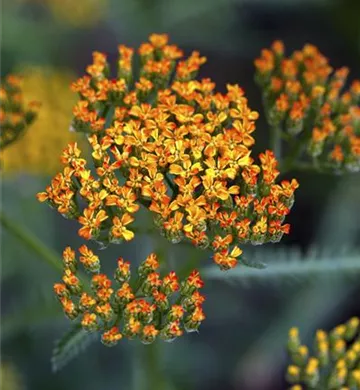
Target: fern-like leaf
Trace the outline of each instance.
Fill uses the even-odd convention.
[[[249,268],[259,269],[263,269],[267,268],[267,264],[257,260],[253,259],[250,257],[245,257],[243,256],[239,258],[239,264]]]
[[[254,260],[255,264],[259,255],[268,263],[268,268],[259,270],[255,268],[241,267],[241,262],[238,267],[228,272],[222,272],[215,266],[211,266],[203,269],[202,273],[205,278],[224,280],[224,281],[241,283],[250,280],[268,281],[273,280],[288,280],[288,278],[309,278],[312,276],[327,276],[336,275],[337,277],[352,276],[358,276],[360,273],[360,253],[348,253],[335,255],[321,254],[316,250],[303,256],[299,250],[293,249],[279,248],[279,250],[263,250],[256,254],[254,252]]]
[[[76,324],[67,332],[63,336],[63,337],[56,342],[51,361],[53,373],[60,370],[79,354],[85,350],[97,337],[96,333],[89,333],[83,330],[80,324]]]

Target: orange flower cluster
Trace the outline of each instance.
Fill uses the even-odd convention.
[[[64,268],[63,283],[56,283],[53,287],[67,317],[72,320],[79,319],[82,327],[88,332],[102,331],[102,341],[105,345],[112,346],[124,337],[132,339],[137,337],[145,344],[152,343],[157,336],[166,341],[171,341],[182,335],[184,330],[188,332],[197,331],[201,323],[206,318],[201,307],[205,299],[198,291],[204,284],[198,271],[194,270],[181,284],[173,271],[162,278],[158,272],[159,264],[155,254],[150,254],[147,258],[139,267],[136,278],[131,278],[130,264],[119,257],[117,268],[114,275],[114,280],[109,279],[105,274],[100,273],[100,264],[99,259],[88,247],[84,245],[79,248],[80,255],[79,260],[87,271],[92,273],[91,291],[86,291],[77,274],[78,263],[75,252],[69,247],[64,250],[63,254]],[[177,293],[178,299],[174,299]]]
[[[343,67],[334,71],[326,59],[314,45],[306,44],[301,51],[294,51],[290,57],[284,57],[284,44],[280,41],[275,41],[269,49],[263,49],[260,57],[254,61],[257,70],[256,79],[263,90],[264,101],[269,123],[275,127],[279,127],[286,134],[300,139],[296,141],[307,147],[307,155],[313,159],[317,166],[340,172],[345,171],[355,172],[360,170],[360,80],[355,80],[347,91],[342,92],[349,72],[348,68]]]
[[[292,361],[287,370],[287,381],[294,384],[290,390],[301,390],[318,388],[318,387],[337,390],[351,390],[360,389],[360,351],[359,328],[360,321],[358,317],[353,317],[344,324],[338,325],[328,333],[323,330],[317,330],[314,342],[314,356],[309,356],[309,348],[305,345],[301,345],[298,328],[291,328],[289,332],[288,348]]]
[[[118,78],[109,78],[110,71],[105,54],[97,52],[93,53],[93,63],[87,67],[87,75],[73,83],[72,88],[81,98],[74,108],[73,129],[88,134],[96,175],[87,168],[87,163],[76,144],[70,144],[61,157],[65,167],[63,172],[56,175],[44,193],[37,194],[40,201],[46,201],[67,217],[78,219],[82,226],[78,233],[86,239],[117,243],[135,237],[130,227],[141,204],[153,213],[155,223],[165,237],[175,244],[186,239],[199,248],[211,248],[216,263],[223,269],[233,268],[242,252],[237,244],[249,242],[256,244],[279,241],[283,233],[288,233],[290,225],[282,224],[293,203],[293,194],[298,185],[296,180],[275,183],[278,174],[277,162],[272,152],[267,151],[259,156],[260,164],[256,164],[250,155],[254,140],[252,136],[258,113],[249,109],[243,90],[237,85],[227,85],[227,94],[215,92],[215,85],[210,79],[194,80],[199,68],[207,59],[195,51],[186,60],[177,61],[183,54],[179,48],[169,44],[167,35],[152,34],[149,42],[141,45],[138,51],[141,65],[139,78],[135,79],[133,68],[134,49],[119,45]],[[85,209],[81,210],[78,205],[78,196],[87,202]]]
[[[24,105],[21,87],[21,78],[15,75],[8,75],[2,82],[0,90],[0,124],[1,128],[0,143],[0,149],[4,148],[19,138],[29,125],[35,120],[40,104],[34,101],[29,103],[26,107]]]

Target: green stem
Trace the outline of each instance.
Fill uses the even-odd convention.
[[[281,147],[281,143],[282,135],[281,127],[278,126],[274,127],[276,126],[270,128],[270,137],[269,144],[270,142],[270,147],[274,153],[276,158],[279,162],[281,162],[282,152]]]
[[[297,142],[292,150],[284,161],[281,173],[283,174],[293,169],[297,166],[296,162],[302,151],[304,145],[306,141],[306,138],[304,142],[304,140],[300,141],[301,140],[297,141]]]
[[[36,254],[37,254],[39,258],[58,271],[63,272],[63,263],[61,257],[54,251],[46,245],[38,238],[25,228],[13,221],[9,218],[0,210],[0,221],[3,227],[11,234],[15,237]],[[89,282],[86,274],[78,270],[78,275],[82,282],[85,289],[89,289]]]
[[[102,114],[102,118],[106,119],[104,120],[107,121],[107,116],[111,107],[111,105],[107,104],[109,105],[106,105]]]
[[[143,348],[144,354],[143,356],[144,360],[144,366],[146,374],[147,384],[148,382],[147,390],[162,390],[166,388],[166,381],[163,373],[159,366],[159,361],[160,353],[159,349],[161,346],[159,342],[155,342],[150,345],[148,345]]]
[[[302,164],[299,160],[301,156],[304,149],[311,138],[313,126],[315,122],[317,113],[316,109],[312,109],[309,114],[304,124],[304,128],[299,138],[300,139],[295,139],[295,144],[285,160],[282,167],[282,174],[294,169],[297,169],[298,164]]]
[[[165,180],[169,186],[173,193],[174,194],[176,190],[175,186],[174,184],[168,176],[167,173],[164,173],[164,176]]]
[[[11,234],[22,242],[30,249],[35,253],[43,260],[57,270],[62,272],[63,268],[61,258],[40,240],[28,230],[24,228],[4,215],[4,213],[0,210],[0,221],[3,227],[8,230]]]

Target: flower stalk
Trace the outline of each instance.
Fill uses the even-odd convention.
[[[21,225],[15,222],[10,218],[5,215],[1,210],[0,213],[0,221],[2,226],[11,234],[36,254],[41,259],[53,268],[58,271],[62,271],[61,259],[51,248],[46,245],[38,238],[28,230]]]

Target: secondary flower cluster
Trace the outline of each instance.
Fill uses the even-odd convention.
[[[284,53],[284,44],[280,41],[275,41],[269,49],[263,49],[260,57],[254,61],[257,71],[256,78],[262,89],[265,106],[269,123],[274,127],[280,128],[284,137],[289,140],[295,138],[297,143],[304,148],[316,167],[339,172],[348,171],[352,172],[360,170],[360,80],[355,80],[347,91],[343,91],[349,71],[346,67],[335,70],[329,65],[328,61],[314,45],[306,44],[301,51],[294,51],[290,57],[286,57]],[[304,151],[296,146],[296,153],[300,155]]]
[[[155,254],[150,254],[138,268],[137,275],[131,275],[130,263],[119,258],[113,281],[100,271],[100,260],[86,245],[79,247],[79,260],[87,271],[93,274],[90,289],[86,289],[77,274],[78,263],[75,252],[68,246],[63,253],[64,268],[63,283],[54,284],[54,290],[60,302],[67,317],[72,320],[78,319],[83,329],[90,332],[97,331],[102,332],[102,342],[108,346],[113,346],[124,337],[132,339],[137,337],[145,344],[151,343],[158,337],[166,341],[171,341],[183,334],[183,329],[187,332],[197,331],[201,323],[206,318],[201,307],[205,299],[197,290],[203,287],[203,282],[198,271],[194,270],[181,284],[173,271],[163,277],[159,274],[159,264]]]
[[[314,356],[309,356],[309,351],[306,345],[301,345],[299,337],[299,333],[297,328],[290,329],[289,334],[288,349],[293,363],[287,367],[287,380],[291,383],[296,385],[292,386],[291,390],[313,389],[322,383],[322,388],[348,390],[353,390],[360,389],[360,350],[359,327],[359,318],[353,317],[346,323],[336,327],[328,333],[322,330],[317,330],[314,342]]]
[[[66,217],[78,219],[82,226],[78,233],[86,239],[115,243],[134,238],[130,225],[141,203],[153,213],[156,226],[173,244],[187,239],[197,247],[213,249],[215,262],[223,269],[233,268],[242,252],[236,244],[249,242],[256,244],[278,241],[290,226],[282,224],[293,203],[293,194],[298,185],[296,180],[275,183],[279,173],[276,160],[271,150],[259,155],[260,164],[256,164],[250,156],[257,113],[249,108],[243,91],[238,85],[227,85],[227,94],[214,92],[215,85],[210,79],[194,80],[199,68],[207,59],[195,51],[186,60],[177,61],[184,53],[174,45],[168,45],[168,36],[152,34],[149,42],[141,45],[138,51],[141,67],[138,80],[133,71],[133,49],[120,45],[116,79],[109,78],[110,72],[105,53],[93,53],[93,63],[87,67],[87,75],[73,83],[72,88],[81,98],[74,108],[73,130],[87,133],[96,172],[91,172],[77,145],[71,143],[60,157],[65,165],[64,171],[55,176],[45,192],[38,194],[39,201],[47,201]],[[85,201],[85,209],[79,208],[78,197]]]
[[[21,83],[21,78],[18,76],[10,74],[2,82],[0,90],[0,124],[1,128],[0,143],[0,149],[2,149],[9,145],[20,137],[27,128],[35,119],[40,105],[35,101],[31,102],[27,105],[24,104]]]

